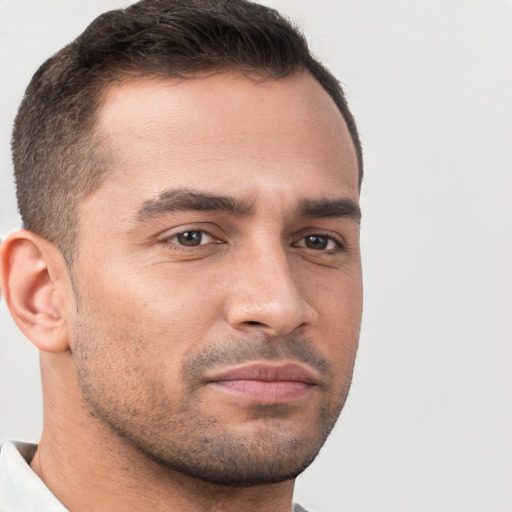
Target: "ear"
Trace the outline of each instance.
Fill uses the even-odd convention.
[[[41,351],[52,352],[63,352],[69,348],[67,312],[71,284],[67,267],[63,257],[54,245],[42,238],[26,230],[22,229],[10,234],[0,247],[0,284],[4,298],[15,322],[28,339]]]

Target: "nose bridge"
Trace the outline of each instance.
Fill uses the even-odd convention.
[[[259,252],[254,252],[251,258],[251,264],[249,269],[254,277],[254,289],[258,291],[267,303],[277,302],[282,305],[282,299],[287,297],[292,298],[299,294],[298,285],[294,279],[290,267],[288,259],[283,247],[276,244],[271,244],[274,246],[261,248]]]
[[[316,319],[316,312],[308,302],[297,280],[299,276],[295,274],[290,266],[289,256],[280,240],[271,240],[267,237],[265,242],[252,245],[250,250],[245,257],[240,258],[236,274],[237,281],[235,287],[236,292],[231,296],[229,315],[229,321],[236,329],[258,326],[265,329],[269,334],[282,335],[293,331],[301,326],[313,323]]]

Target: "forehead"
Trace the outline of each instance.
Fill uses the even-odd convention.
[[[169,188],[186,188],[220,194],[263,196],[279,192],[284,201],[287,195],[308,194],[325,195],[334,188],[344,195],[358,198],[357,163],[354,147],[344,120],[331,98],[309,74],[303,73],[285,79],[259,81],[232,74],[226,74],[178,81],[159,79],[134,80],[111,88],[106,92],[99,114],[97,129],[111,157],[111,168],[101,192],[136,207]]]

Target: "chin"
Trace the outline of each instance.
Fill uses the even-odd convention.
[[[201,440],[202,450],[196,446],[185,458],[183,453],[178,454],[174,452],[163,457],[149,452],[145,453],[160,465],[169,469],[208,483],[233,487],[241,487],[274,484],[294,479],[308,467],[316,457],[324,441],[305,439],[290,438],[285,442],[281,439],[270,440],[264,436],[257,440],[248,440],[237,436],[221,437]],[[271,435],[270,431],[266,436]]]
[[[172,440],[156,433],[152,436],[134,437],[125,431],[122,436],[144,456],[164,468],[211,484],[235,487],[243,487],[274,484],[294,479],[314,461],[334,424],[318,426],[298,431],[281,421],[275,422],[262,422],[259,426],[241,431],[221,431],[215,423],[196,425],[187,432],[173,432],[180,440],[173,436]]]

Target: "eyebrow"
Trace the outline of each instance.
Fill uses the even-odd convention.
[[[298,212],[299,216],[303,217],[318,218],[348,218],[360,224],[362,214],[360,208],[357,203],[350,199],[346,198],[332,200],[328,199],[316,200],[310,200],[306,199],[301,201],[299,205]]]
[[[254,212],[254,206],[253,201],[245,200],[241,200],[228,196],[207,194],[183,189],[174,189],[165,191],[155,198],[146,200],[137,214],[138,221],[145,221],[164,213],[180,211],[222,211],[237,216],[247,216]]]
[[[231,196],[207,194],[186,189],[174,189],[165,191],[156,197],[145,201],[137,214],[137,220],[144,222],[162,214],[180,211],[217,211],[224,212],[237,216],[248,216],[255,212],[254,200],[241,200]],[[356,202],[347,198],[339,199],[322,199],[316,200],[304,199],[300,201],[296,211],[299,217],[320,218],[349,218],[359,223],[361,219],[361,211]]]

